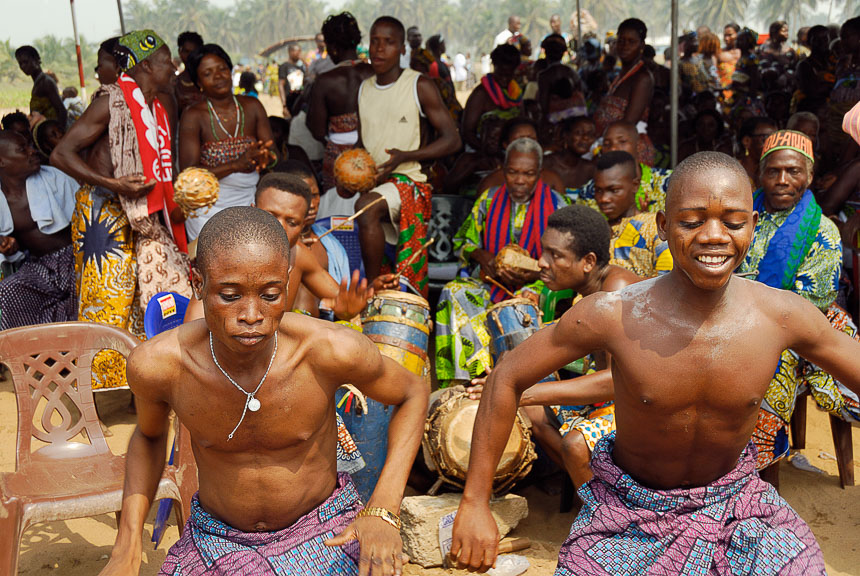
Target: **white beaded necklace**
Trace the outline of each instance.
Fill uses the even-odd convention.
[[[234,385],[239,391],[246,395],[246,399],[242,415],[239,422],[233,430],[228,436],[228,441],[233,438],[236,431],[242,423],[248,410],[255,412],[261,408],[261,403],[255,396],[258,392],[266,379],[271,368],[277,351],[278,343],[278,335],[276,330],[274,340],[274,349],[267,368],[262,378],[256,388],[253,392],[247,392],[222,368],[217,359],[214,350],[212,332],[209,333],[209,341],[212,358],[215,364],[228,381]]]

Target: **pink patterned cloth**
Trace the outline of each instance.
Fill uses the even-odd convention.
[[[755,473],[756,450],[751,441],[742,454],[735,469],[707,486],[686,489],[656,490],[641,486],[612,461],[615,432],[600,439],[593,453],[592,466],[595,477],[578,491],[584,503],[560,552],[556,576],[587,575],[733,575],[793,575],[814,576],[826,574],[821,551],[810,529],[772,487]]]
[[[328,547],[322,542],[346,529],[363,505],[349,475],[342,473],[338,475],[337,487],[331,496],[318,507],[300,518],[292,526],[273,532],[243,532],[229,526],[207,513],[199,503],[197,495],[192,499],[190,516],[180,539],[170,549],[159,574],[177,576],[257,576],[293,574],[310,576],[358,575],[359,547],[357,540],[338,547]]]

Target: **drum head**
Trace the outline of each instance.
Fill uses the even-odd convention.
[[[442,444],[447,455],[457,467],[465,473],[468,469],[473,427],[475,422],[479,401],[465,398],[460,402],[458,407],[444,416],[440,426]],[[508,439],[496,471],[497,474],[505,474],[516,468],[523,456],[526,441],[519,426],[515,424]]]
[[[379,298],[385,300],[391,300],[398,301],[429,309],[429,302],[421,296],[409,293],[392,290],[383,290],[375,293],[375,298]]]

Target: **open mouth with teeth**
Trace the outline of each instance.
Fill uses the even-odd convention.
[[[723,265],[730,257],[726,255],[700,255],[695,259],[699,262],[709,267],[717,268]]]

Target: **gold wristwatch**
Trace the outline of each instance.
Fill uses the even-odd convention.
[[[378,517],[400,531],[402,524],[400,517],[387,509],[379,507],[366,507],[357,514],[355,518],[371,516]]]

